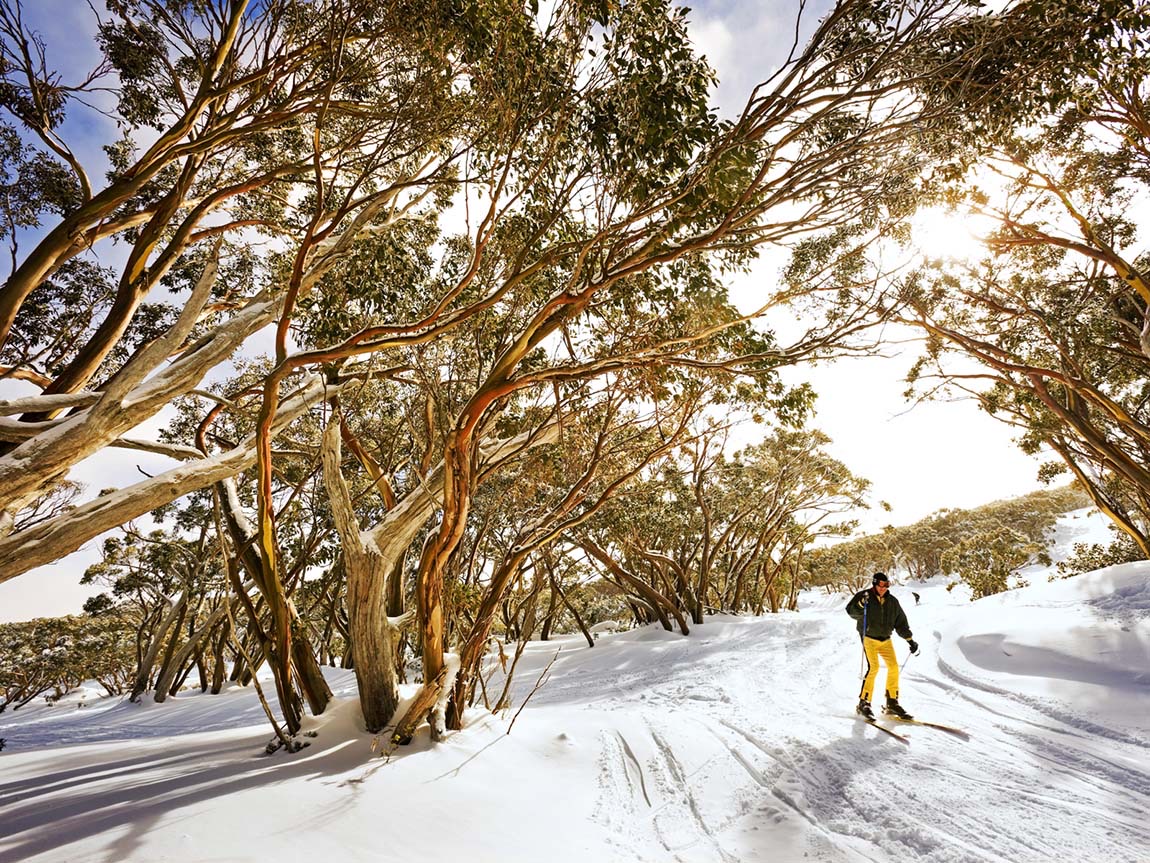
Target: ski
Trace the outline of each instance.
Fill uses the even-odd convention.
[[[953,735],[965,740],[970,740],[970,734],[964,730],[952,726],[911,718],[905,719],[889,714],[884,714],[883,718],[888,719],[891,721],[922,726],[942,731]]]
[[[910,739],[892,730],[881,725],[874,719],[869,719],[861,715],[857,715],[856,719],[860,720],[873,727],[893,737],[903,743],[909,745]]]

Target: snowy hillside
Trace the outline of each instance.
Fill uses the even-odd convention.
[[[1150,563],[1139,562],[1047,584],[1045,572],[1030,571],[1031,587],[976,602],[938,583],[894,586],[923,650],[905,665],[902,702],[919,717],[965,728],[968,740],[926,727],[890,725],[909,739],[907,745],[851,717],[859,686],[860,649],[842,596],[809,595],[800,612],[762,618],[713,618],[686,637],[651,628],[603,636],[592,650],[578,638],[532,644],[517,678],[521,700],[550,662],[550,674],[517,718],[473,713],[470,727],[433,747],[423,738],[387,759],[372,756],[370,736],[359,731],[350,675],[334,671],[332,682],[344,701],[308,726],[317,734],[300,754],[260,755],[269,732],[253,692],[235,689],[220,696],[184,695],[164,705],[81,701],[0,714],[0,863],[20,861],[229,861],[531,861],[927,861],[931,862],[1150,861]],[[1064,525],[1059,542],[1106,540],[1088,520]]]

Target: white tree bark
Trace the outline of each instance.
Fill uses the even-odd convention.
[[[0,458],[0,509],[14,513],[30,503],[46,488],[63,477],[74,465],[99,451],[157,413],[174,399],[194,389],[209,371],[228,359],[249,335],[274,320],[280,301],[268,301],[253,304],[189,349],[166,368],[129,390],[115,382],[95,403],[45,430]],[[141,354],[142,369],[150,365]],[[135,377],[140,368],[128,376]]]
[[[386,605],[388,575],[392,569],[375,543],[360,529],[350,493],[341,472],[340,420],[336,415],[329,422],[324,434],[322,452],[324,476],[334,520],[341,539],[347,583],[347,600],[350,640],[355,661],[354,668],[366,730],[372,733],[382,730],[390,720],[399,702],[395,649],[398,638],[397,627],[388,619]]]
[[[256,437],[251,436],[227,452],[191,461],[156,476],[85,503],[56,517],[0,539],[0,559],[6,563],[0,573],[0,584],[36,567],[50,563],[78,549],[90,539],[191,492],[233,476],[254,464],[256,457]],[[336,392],[339,388],[326,383],[319,374],[281,403],[274,430],[280,430],[315,405]],[[82,449],[83,441],[75,444]]]

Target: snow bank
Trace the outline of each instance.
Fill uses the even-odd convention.
[[[1104,704],[1109,719],[1132,731],[1144,722],[1150,700],[1150,561],[1119,565],[1053,582],[1042,582],[972,602],[970,612],[958,616],[940,632],[939,658],[952,672],[971,685],[1039,697],[1084,716],[1084,721]]]

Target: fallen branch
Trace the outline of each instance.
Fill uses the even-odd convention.
[[[535,685],[525,698],[509,724],[506,734],[510,734],[513,726],[519,715],[526,706],[531,697],[544,685],[549,674],[551,667],[557,659],[562,648],[561,647],[543,670]]]

